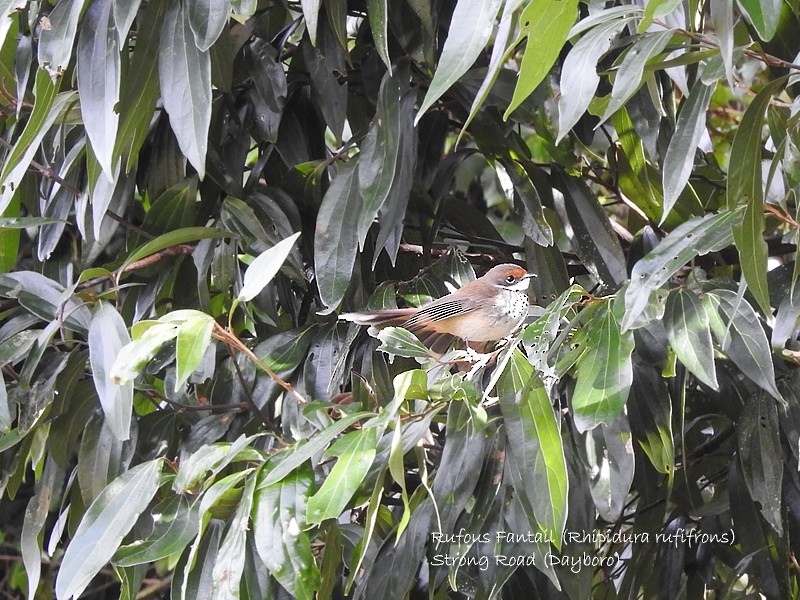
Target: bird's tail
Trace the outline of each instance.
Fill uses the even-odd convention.
[[[390,326],[401,326],[412,316],[416,313],[418,309],[412,308],[404,308],[400,309],[387,309],[371,311],[366,311],[340,314],[340,319],[353,322],[359,325],[366,325],[370,326],[370,332],[377,331]]]

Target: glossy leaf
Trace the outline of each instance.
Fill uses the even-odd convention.
[[[771,309],[766,275],[767,271],[768,248],[763,236],[765,223],[764,216],[764,197],[761,167],[761,139],[763,122],[766,110],[773,95],[785,81],[780,77],[762,88],[747,109],[731,146],[727,193],[727,205],[730,210],[743,205],[745,210],[742,222],[734,227],[734,238],[740,257],[742,273],[752,294],[765,314],[771,314]]]
[[[234,600],[240,598],[240,583],[244,570],[246,539],[253,502],[256,481],[255,477],[250,477],[246,482],[242,495],[227,532],[221,543],[212,573],[212,600]]]
[[[634,347],[633,332],[622,332],[617,316],[611,306],[605,305],[596,313],[586,333],[587,339],[587,347],[577,364],[576,383],[572,398],[572,407],[576,428],[581,432],[591,429],[603,423],[609,423],[619,415],[625,405],[632,381],[633,370],[631,358]]]
[[[388,0],[368,0],[368,14],[370,26],[377,51],[387,68],[390,75],[392,71],[392,65],[388,50],[388,9],[387,4]]]
[[[489,39],[493,31],[496,17],[501,5],[500,0],[459,0],[452,17],[451,23],[433,79],[417,114],[415,125],[421,117],[473,64]]]
[[[198,48],[186,14],[180,3],[174,3],[166,14],[161,35],[159,55],[159,78],[164,106],[170,117],[170,125],[184,154],[202,179],[204,175],[208,140],[208,132],[211,115],[211,73],[209,52]]]
[[[321,300],[327,308],[324,312],[329,313],[336,309],[344,296],[350,281],[356,259],[358,241],[357,234],[358,222],[362,204],[358,186],[357,164],[351,163],[342,168],[335,176],[322,201],[317,217],[317,225],[314,246],[314,266]]]
[[[291,251],[300,235],[300,231],[279,242],[258,256],[249,266],[245,274],[243,286],[237,298],[242,301],[249,301],[259,294],[278,272]]]
[[[91,505],[79,525],[64,555],[56,580],[56,595],[59,600],[80,596],[96,573],[110,560],[123,538],[132,528],[140,514],[147,506],[157,490],[162,461],[155,460],[138,465],[124,473],[107,486]]]
[[[85,127],[95,156],[102,167],[105,177],[114,181],[113,153],[119,121],[116,105],[120,97],[120,85],[121,69],[118,34],[113,17],[113,0],[93,0],[82,21],[81,31],[77,48],[77,81],[81,110]]]
[[[777,388],[769,344],[765,332],[753,307],[744,298],[739,298],[733,291],[718,289],[702,298],[715,337],[724,352],[744,374],[776,399],[782,402],[782,397]],[[724,325],[720,327],[720,317],[724,319]]]
[[[571,49],[564,62],[561,73],[560,86],[561,93],[558,100],[558,131],[557,142],[563,139],[586,111],[597,89],[600,79],[597,73],[597,62],[609,49],[612,41],[626,24],[627,19],[621,18],[597,26],[583,36]]]
[[[49,27],[43,27],[38,52],[39,63],[49,76],[54,80],[64,72],[69,64],[72,55],[74,38],[77,32],[79,18],[87,0],[65,0],[58,3],[48,16]]]
[[[308,499],[307,512],[307,523],[318,524],[328,518],[338,518],[361,485],[373,461],[380,432],[375,426],[364,429],[350,432],[343,436],[325,452],[325,457],[337,456],[338,460],[318,491]]]
[[[231,0],[197,0],[187,3],[186,7],[189,23],[194,34],[197,48],[202,51],[208,50],[221,34],[227,22],[231,7]]]
[[[180,323],[177,333],[176,350],[176,368],[175,391],[179,391],[183,387],[190,376],[200,365],[211,341],[212,330],[215,323],[213,318],[198,311],[192,311],[184,321]]]
[[[142,539],[127,545],[121,546],[115,554],[113,560],[114,564],[123,567],[149,563],[171,556],[183,550],[197,534],[200,520],[198,507],[187,498],[181,495],[175,495],[165,499],[152,509],[155,525],[151,533]]]
[[[115,361],[122,348],[131,341],[124,321],[117,311],[109,304],[101,301],[97,305],[91,323],[88,336],[90,359],[95,387],[109,427],[119,440],[127,440],[129,436],[133,398],[133,386],[131,382],[120,384],[112,382],[111,371]]]
[[[631,282],[625,294],[625,313],[620,325],[623,331],[630,328],[647,306],[651,295],[666,282],[679,269],[694,257],[718,250],[730,244],[733,238],[732,227],[740,219],[740,214],[733,211],[726,211],[715,215],[711,214],[701,217],[688,220],[665,237],[655,248],[633,266],[631,274]]]
[[[412,358],[431,358],[432,354],[419,340],[416,336],[407,330],[399,327],[386,327],[379,332],[377,336],[383,344],[378,349],[392,355],[401,356]]]
[[[698,297],[692,292],[684,290],[679,290],[670,294],[667,300],[665,316],[665,325],[670,344],[679,359],[689,371],[714,390],[718,390],[718,385],[714,360],[714,350],[711,335],[709,318]]]
[[[253,527],[256,547],[259,556],[268,570],[286,590],[299,600],[313,600],[320,574],[315,563],[308,534],[304,529],[307,499],[313,486],[313,475],[309,468],[299,469],[287,477],[268,484],[269,466],[260,471],[255,495],[253,514]]]
[[[566,520],[568,489],[568,479],[559,425],[544,386],[522,354],[516,350],[498,385],[500,405],[508,438],[512,468],[517,470],[522,489],[515,487],[531,504],[539,528],[553,536],[555,546],[559,547]]]
[[[767,41],[771,40],[777,31],[781,9],[782,2],[775,0],[738,0],[737,4],[745,17],[753,26],[762,40]]]
[[[672,137],[664,159],[662,182],[664,191],[664,203],[661,221],[663,223],[674,206],[683,191],[692,171],[696,150],[705,129],[706,113],[714,88],[698,81],[693,88],[690,95],[682,107],[677,121],[675,133]]]
[[[125,260],[119,270],[120,273],[124,273],[127,267],[133,263],[146,257],[171,247],[203,239],[214,238],[221,238],[230,237],[231,234],[206,227],[186,227],[188,228],[179,229],[168,232],[144,244],[132,252]]]
[[[320,5],[321,7],[322,1],[320,0],[301,0],[301,4],[305,21],[307,31],[312,44],[316,45]]]
[[[783,531],[782,505],[783,451],[781,447],[778,423],[778,411],[776,403],[761,392],[749,398],[741,415],[741,423],[738,428],[738,445],[742,468],[742,475],[752,498],[758,504],[761,514],[779,536]]]
[[[373,416],[370,412],[358,412],[344,417],[331,426],[320,432],[310,439],[299,442],[295,447],[285,454],[279,457],[274,466],[266,475],[261,484],[270,485],[280,481],[318,452],[324,450],[337,436],[359,420]]]

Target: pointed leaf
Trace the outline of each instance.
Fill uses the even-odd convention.
[[[246,546],[246,541],[255,488],[256,478],[251,476],[247,481],[236,511],[233,516],[227,532],[220,546],[215,564],[212,573],[212,589],[211,600],[238,600],[240,596],[240,583],[244,569]]]
[[[714,353],[708,316],[699,299],[694,293],[684,290],[679,290],[670,294],[667,300],[664,320],[669,341],[672,348],[683,365],[693,374],[704,383],[716,391],[718,386],[714,361]]]
[[[785,76],[772,81],[761,89],[745,112],[731,147],[728,175],[727,204],[729,209],[744,205],[746,210],[741,223],[734,227],[734,240],[739,251],[742,273],[752,294],[765,314],[771,314],[771,309],[767,281],[767,271],[768,250],[764,235],[764,194],[761,169],[762,131],[765,113],[772,97],[786,82]]]
[[[757,393],[749,398],[737,424],[739,454],[742,467],[742,475],[752,498],[763,516],[779,536],[783,535],[782,501],[783,459],[784,454],[781,447],[777,405],[763,393]]]
[[[38,58],[39,64],[53,80],[58,77],[67,69],[71,58],[79,20],[86,0],[62,0],[56,4],[47,17],[48,21],[47,26],[41,28],[41,37],[38,52]]]
[[[77,80],[82,118],[95,156],[100,164],[107,179],[114,180],[113,154],[119,119],[116,107],[120,97],[120,76],[121,70],[118,34],[112,14],[113,0],[94,0],[84,16],[77,48]]]
[[[243,286],[237,298],[242,301],[249,301],[259,294],[278,272],[291,251],[300,235],[300,231],[279,242],[258,256],[249,266],[245,274]]]
[[[576,384],[572,397],[572,407],[576,428],[581,432],[591,429],[602,423],[609,423],[619,415],[626,403],[633,377],[632,354],[634,347],[633,332],[621,332],[619,323],[612,307],[606,304],[597,311],[587,326],[587,348],[577,362]]]
[[[313,557],[309,536],[305,529],[306,502],[314,483],[313,471],[309,468],[299,469],[281,481],[266,483],[269,472],[268,465],[260,470],[255,496],[255,504],[252,517],[256,549],[266,568],[290,594],[300,600],[313,600],[319,578],[319,573]]]
[[[600,79],[597,73],[597,62],[609,49],[612,41],[630,18],[623,18],[599,25],[587,33],[576,43],[567,56],[561,69],[560,94],[558,101],[558,130],[557,143],[563,139],[586,111],[597,89]]]
[[[378,349],[389,354],[411,358],[432,358],[433,356],[429,350],[424,346],[414,334],[405,329],[398,327],[387,327],[378,332],[377,338],[381,340],[382,344]]]
[[[90,360],[94,383],[108,426],[119,440],[127,440],[129,436],[133,403],[133,384],[129,382],[122,384],[117,384],[112,381],[111,372],[114,363],[123,347],[131,342],[124,320],[110,303],[100,301],[97,305],[90,325],[88,337]]]
[[[113,556],[124,536],[128,533],[157,491],[162,464],[162,460],[158,459],[135,466],[111,482],[93,502],[84,515],[63,557],[56,580],[56,595],[59,600],[80,596],[92,579]]]
[[[191,316],[181,323],[177,332],[176,353],[176,369],[175,392],[180,391],[188,380],[190,376],[200,365],[211,342],[212,331],[215,322],[212,316],[193,310]]]
[[[546,533],[552,535],[558,548],[566,522],[568,489],[568,480],[559,424],[541,380],[519,350],[515,350],[512,358],[498,384],[498,393],[508,440],[508,450],[511,456],[512,468],[516,469],[522,488],[516,491],[526,498],[532,507],[539,527]]]
[[[388,51],[388,34],[387,30],[388,18],[388,8],[387,4],[388,0],[368,0],[367,5],[367,12],[371,30],[376,50],[386,66],[390,75],[392,71],[392,66]]]
[[[190,25],[195,37],[196,46],[202,51],[208,50],[221,34],[227,22],[231,7],[231,0],[193,0],[186,5]]]
[[[212,101],[211,94],[211,65],[209,52],[198,49],[188,20],[181,3],[174,3],[166,15],[162,29],[159,54],[159,78],[164,106],[170,118],[170,124],[182,151],[202,179],[204,175]]]
[[[710,214],[688,220],[662,239],[658,246],[635,264],[631,273],[631,281],[625,294],[625,314],[621,323],[623,331],[629,329],[637,320],[649,303],[651,295],[672,277],[674,273],[694,257],[718,250],[731,244],[733,237],[731,226],[740,219],[740,212],[726,211],[718,214]]]
[[[486,45],[494,29],[496,16],[501,6],[501,0],[459,0],[453,13],[450,26],[433,79],[417,114],[415,124],[417,124],[424,113],[463,75],[470,69]]]
[[[672,137],[664,159],[663,174],[664,203],[661,224],[665,220],[683,191],[692,171],[696,150],[705,129],[705,118],[707,109],[715,86],[708,86],[699,81],[694,86],[688,98],[682,107],[677,122],[675,132]]]
[[[318,524],[329,518],[338,518],[361,485],[374,459],[380,431],[376,426],[350,432],[344,435],[325,452],[325,458],[337,456],[338,460],[324,481],[322,487],[308,500],[307,513],[307,523]]]
[[[519,75],[512,99],[504,115],[505,120],[528,97],[543,80],[553,65],[567,40],[571,28],[578,16],[577,0],[543,0],[529,3],[524,10],[520,18],[522,31],[520,37],[527,36],[528,40],[520,67]]]
[[[301,0],[301,4],[306,26],[312,45],[316,45],[319,11],[323,0]]]
[[[340,169],[325,194],[318,212],[314,244],[314,264],[318,287],[321,299],[327,308],[323,314],[327,314],[335,310],[343,298],[351,279],[356,260],[358,242],[357,235],[358,222],[361,209],[361,197],[359,193],[357,164],[353,162]]]
[[[782,403],[782,397],[776,386],[772,355],[765,332],[754,309],[744,298],[740,298],[730,290],[718,289],[702,298],[709,316],[715,336],[723,351],[745,375]],[[725,329],[721,331],[713,326],[718,317],[711,312],[720,311],[725,320]]]

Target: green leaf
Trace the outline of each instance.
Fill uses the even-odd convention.
[[[125,260],[118,270],[120,275],[124,274],[127,267],[133,263],[167,248],[203,239],[232,237],[230,233],[221,231],[208,227],[189,227],[171,231],[145,243],[130,254]]]
[[[513,209],[521,223],[523,233],[534,242],[541,246],[549,246],[553,244],[553,231],[545,216],[542,201],[532,179],[535,175],[536,167],[528,161],[506,159],[500,158],[500,162],[514,186],[514,196]]]
[[[118,36],[118,40],[125,40],[135,19],[142,0],[113,0],[113,11],[114,21],[117,28]],[[140,29],[137,33],[141,33]]]
[[[749,398],[737,424],[738,446],[742,467],[742,475],[752,498],[762,515],[779,536],[783,536],[782,498],[783,464],[784,453],[781,446],[777,405],[763,393],[756,393]]]
[[[166,14],[161,35],[159,54],[159,79],[164,106],[170,118],[170,124],[182,151],[202,179],[204,176],[212,100],[211,93],[211,68],[209,52],[198,48],[181,3],[173,3]]]
[[[710,0],[710,14],[714,28],[718,41],[720,53],[725,69],[727,79],[731,88],[734,88],[733,69],[734,33],[733,10],[733,3],[729,0]]]
[[[400,90],[398,80],[387,73],[381,83],[376,112],[367,135],[362,143],[359,157],[358,182],[363,204],[358,221],[358,236],[359,246],[363,249],[365,239],[370,228],[380,209],[389,196],[397,171],[402,130],[399,116],[400,98]]]
[[[176,352],[176,369],[175,392],[180,391],[188,380],[190,376],[200,365],[211,341],[212,332],[215,322],[212,317],[198,311],[192,311],[180,325],[177,333]]]
[[[324,458],[337,456],[338,460],[324,481],[322,487],[308,500],[307,513],[307,523],[318,524],[329,518],[338,518],[361,485],[374,459],[380,431],[377,426],[353,431],[343,436],[325,452]]]
[[[194,0],[187,3],[188,20],[195,38],[196,46],[202,51],[208,50],[221,34],[227,22],[231,7],[231,0]]]
[[[53,459],[48,457],[41,477],[36,484],[36,491],[28,502],[23,521],[20,542],[20,550],[28,581],[28,598],[34,598],[38,588],[41,574],[42,545],[40,538],[48,516],[57,476],[63,477]]]
[[[300,235],[300,231],[279,242],[258,256],[249,266],[245,273],[243,286],[238,296],[239,301],[250,301],[263,290],[278,272],[290,253]]]
[[[498,393],[506,431],[511,468],[516,470],[515,489],[531,504],[538,525],[544,532],[551,535],[558,549],[566,522],[568,489],[568,479],[559,425],[549,398],[541,380],[519,350],[516,350],[498,384]]]
[[[740,219],[740,212],[725,211],[718,214],[712,214],[688,220],[670,233],[655,248],[634,265],[631,274],[631,281],[625,294],[625,313],[621,322],[622,331],[628,331],[648,305],[651,296],[677,271],[696,256],[719,250],[727,246],[732,242],[733,236],[731,228]]]
[[[122,347],[111,369],[110,375],[112,380],[118,385],[123,385],[133,381],[139,374],[144,367],[155,355],[162,346],[175,338],[178,333],[178,325],[171,323],[157,323],[147,329],[141,337]]]
[[[158,73],[158,57],[160,29],[168,4],[160,2],[149,2],[141,19],[136,40],[136,46],[121,85],[119,109],[119,127],[114,152],[114,162],[121,157],[125,157],[123,172],[130,172],[138,162],[140,150],[149,131],[155,105],[159,96]]]
[[[220,471],[233,462],[249,460],[259,462],[263,461],[263,456],[256,450],[250,447],[255,436],[249,436],[242,435],[232,443],[224,443],[208,444],[203,446],[182,461],[172,485],[174,491],[181,494],[189,492],[202,483],[209,483]],[[207,509],[208,505],[202,508]]]
[[[433,354],[424,346],[414,334],[405,329],[398,327],[387,327],[378,332],[377,337],[381,340],[382,344],[378,349],[389,354],[411,358],[433,358]]]
[[[333,425],[327,427],[309,439],[299,442],[287,452],[273,457],[269,462],[278,461],[266,476],[261,484],[270,485],[278,482],[317,453],[321,451],[342,432],[359,420],[375,416],[369,412],[358,412],[342,418]]]
[[[387,30],[388,18],[388,9],[387,4],[388,0],[367,0],[367,13],[374,42],[376,51],[387,67],[389,75],[391,75],[392,69],[391,61],[388,50],[388,34]]]
[[[501,0],[459,0],[453,13],[449,29],[435,73],[415,120],[415,126],[426,111],[457,81],[470,69],[486,45],[494,29],[496,17],[501,5]]]
[[[684,290],[677,290],[668,296],[664,321],[670,345],[680,361],[693,374],[704,383],[715,390],[719,390],[714,361],[714,350],[711,336],[709,318],[700,300],[694,293]]]
[[[162,458],[135,466],[111,482],[92,503],[83,517],[63,557],[56,580],[56,595],[59,600],[80,596],[92,579],[112,557],[124,537],[128,533],[157,491],[162,464]]]
[[[304,529],[307,499],[314,482],[313,471],[308,467],[300,468],[284,478],[268,483],[271,473],[270,466],[266,465],[260,470],[255,495],[255,505],[252,517],[255,543],[258,554],[268,570],[289,593],[299,600],[313,600],[319,579],[319,573],[313,557],[309,535]]]
[[[200,516],[197,502],[191,503],[189,499],[183,495],[175,495],[164,499],[152,509],[151,513],[155,524],[152,531],[145,537],[127,545],[121,546],[113,558],[113,563],[118,566],[125,567],[148,563],[172,556],[182,551],[197,535],[200,522]]]
[[[111,378],[111,370],[118,355],[124,346],[131,342],[124,320],[110,303],[98,301],[90,326],[88,337],[90,360],[94,384],[109,427],[119,440],[129,440],[133,399],[133,384],[129,382],[121,384],[114,383]]]
[[[586,434],[585,442],[587,457],[586,471],[588,475],[592,499],[600,517],[608,522],[616,522],[621,516],[629,499],[630,489],[634,474],[634,461],[632,439],[628,419],[625,413],[620,413],[611,422],[602,424]]]
[[[351,162],[345,166],[337,173],[325,194],[318,212],[314,244],[314,262],[316,278],[321,300],[327,308],[321,314],[328,314],[336,309],[348,288],[356,260],[358,241],[358,223],[362,205],[361,197],[359,193],[357,163]]]
[[[629,331],[624,333],[620,330],[620,325],[612,307],[607,302],[593,316],[585,331],[587,348],[577,362],[576,385],[572,397],[572,407],[575,425],[579,432],[587,431],[603,423],[609,423],[619,415],[623,408],[627,399],[633,377],[632,356],[634,345],[633,333]]]
[[[775,36],[780,19],[782,0],[737,0],[738,5],[746,19],[751,23],[756,30],[761,41],[769,41]]]
[[[740,298],[730,290],[719,289],[704,296],[702,300],[709,318],[715,336],[723,351],[745,375],[779,401],[784,401],[776,386],[772,355],[765,332],[754,309],[744,298]],[[726,319],[723,330],[719,327],[719,310]]]
[[[706,112],[715,86],[708,86],[699,81],[694,86],[688,98],[682,107],[677,122],[675,132],[670,141],[665,157],[662,171],[663,175],[664,204],[661,220],[662,224],[674,206],[684,189],[692,171],[696,150],[705,129],[705,122]]]
[[[739,252],[742,273],[752,294],[765,314],[770,315],[771,311],[767,281],[768,248],[764,236],[764,199],[761,166],[762,145],[761,141],[764,116],[773,94],[777,92],[786,82],[786,78],[782,77],[770,82],[761,89],[745,112],[732,144],[728,172],[727,203],[729,210],[744,205],[745,211],[741,224],[735,225],[733,233],[736,246]]]
[[[623,107],[638,89],[645,74],[645,66],[650,59],[661,53],[675,33],[671,30],[645,34],[635,42],[627,52],[616,73],[610,99],[600,123],[602,123],[618,110]]]
[[[22,133],[17,140],[13,148],[5,158],[4,165],[0,174],[0,188],[2,192],[0,199],[0,214],[4,213],[10,204],[15,192],[32,161],[45,135],[69,104],[74,101],[76,95],[73,91],[57,95],[58,86],[53,84],[49,77],[43,70],[37,71],[34,92],[36,98],[33,109]]]
[[[80,106],[84,124],[94,154],[101,166],[106,177],[110,180],[115,180],[113,156],[119,121],[116,105],[120,97],[120,81],[121,71],[119,42],[112,12],[113,0],[94,0],[86,12],[81,25],[81,31],[77,47],[77,85],[80,97]]]
[[[586,111],[595,94],[600,78],[597,72],[597,62],[609,49],[612,41],[631,17],[624,17],[600,24],[582,37],[572,48],[564,61],[561,71],[560,88],[561,93],[558,99],[558,132],[556,143],[560,142]]]
[[[542,0],[528,4],[520,17],[521,31],[519,38],[529,37],[520,67],[519,76],[512,99],[504,115],[504,119],[508,119],[511,114],[535,89],[543,80],[553,65],[567,40],[571,28],[578,16],[577,0]]]
[[[247,481],[237,508],[227,532],[221,543],[212,573],[212,600],[238,600],[240,596],[240,583],[244,569],[248,526],[253,503],[256,480],[255,476],[250,476]]]

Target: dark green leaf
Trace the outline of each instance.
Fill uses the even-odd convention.
[[[334,178],[324,197],[317,216],[317,225],[314,246],[314,267],[321,300],[327,308],[325,314],[334,311],[341,301],[349,285],[356,259],[358,242],[358,221],[363,202],[359,193],[357,163],[351,162],[340,170]]]
[[[631,327],[648,305],[651,295],[666,282],[676,272],[694,257],[718,250],[727,246],[732,242],[733,236],[731,228],[740,218],[740,212],[726,211],[715,215],[711,214],[701,217],[690,219],[666,236],[657,247],[634,265],[631,274],[631,282],[625,294],[625,313],[621,323],[623,332]]]
[[[708,316],[699,299],[694,293],[684,290],[677,290],[669,295],[666,306],[665,317],[665,325],[670,344],[679,359],[689,371],[714,390],[718,389],[713,347]]]
[[[390,74],[392,69],[391,60],[388,53],[387,8],[387,4],[388,0],[368,0],[367,5],[367,12],[369,19],[370,27],[377,52],[387,67]]]
[[[432,358],[432,354],[419,340],[414,334],[405,329],[397,327],[388,327],[383,329],[378,333],[377,337],[381,340],[382,344],[379,350],[386,352],[390,354],[412,358]]]
[[[123,567],[149,563],[171,556],[182,551],[186,546],[198,533],[200,522],[198,506],[182,495],[174,495],[163,500],[151,510],[155,526],[148,536],[127,545],[121,546],[115,554],[113,560],[114,564]]]
[[[738,0],[737,3],[746,19],[751,23],[758,33],[760,39],[764,41],[768,41],[772,39],[776,32],[779,22],[782,3],[780,0]]]
[[[771,82],[760,90],[747,109],[732,144],[728,172],[727,205],[730,211],[742,205],[746,208],[741,223],[734,226],[733,234],[740,257],[742,272],[750,290],[765,314],[772,314],[767,283],[767,270],[768,250],[764,235],[764,197],[761,166],[761,140],[764,116],[772,97],[786,81],[782,77]]]
[[[762,515],[778,535],[782,535],[783,529],[782,504],[783,452],[780,441],[777,404],[763,393],[757,393],[749,398],[741,415],[738,429],[738,445],[742,468],[742,475],[752,498],[758,504]]]
[[[225,536],[222,541],[212,573],[212,600],[238,600],[241,580],[244,570],[246,542],[249,521],[252,508],[256,483],[256,478],[252,475],[246,482],[243,493]]]
[[[313,474],[309,468],[298,469],[289,476],[267,483],[271,473],[268,466],[261,469],[255,494],[255,504],[252,518],[257,551],[267,569],[290,594],[301,600],[313,600],[319,575],[312,553],[309,536],[304,527],[307,499],[313,485]]]
[[[606,302],[593,317],[586,330],[587,348],[578,360],[576,376],[577,381],[572,398],[572,407],[576,428],[581,432],[591,429],[602,423],[610,423],[620,414],[628,397],[633,373],[631,358],[634,346],[633,332],[622,333],[618,319],[610,305]]]

